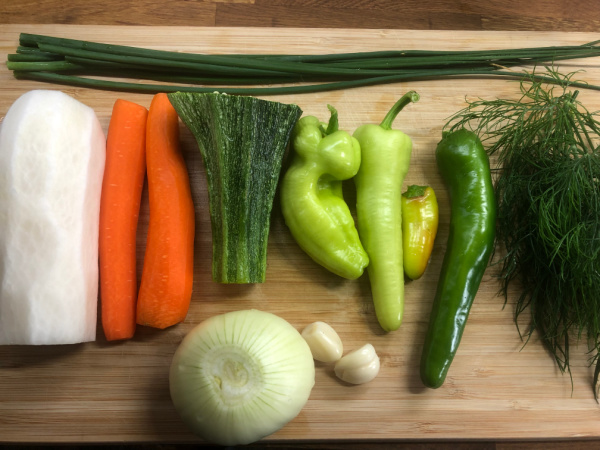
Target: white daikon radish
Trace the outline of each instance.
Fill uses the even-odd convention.
[[[98,119],[92,109],[60,91],[33,90],[17,99],[6,114],[0,130],[0,344],[68,344],[95,340],[97,315],[98,273],[98,229],[100,197],[105,158],[105,137]]]

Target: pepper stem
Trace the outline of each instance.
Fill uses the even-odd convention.
[[[321,131],[324,136],[327,136],[337,131],[339,127],[338,117],[338,113],[335,107],[328,104],[327,106],[331,114],[328,124],[327,129],[322,126],[320,126]]]
[[[393,122],[398,114],[408,103],[413,102],[417,102],[420,98],[419,94],[415,91],[409,91],[400,98],[392,107],[384,118],[379,126],[386,130],[390,130]]]
[[[424,196],[428,187],[429,186],[414,185],[410,185],[407,189],[402,195],[406,198],[410,199]]]

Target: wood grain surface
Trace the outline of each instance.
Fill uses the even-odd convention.
[[[86,0],[4,0],[0,5],[0,23],[39,23],[208,26],[286,27],[319,28],[372,28],[401,29],[488,30],[583,31],[596,32],[600,27],[600,3],[595,1],[577,0],[505,0],[501,1],[483,0],[226,0],[137,0],[133,1],[109,0],[90,1]]]
[[[0,442],[87,443],[142,442],[181,443],[197,442],[178,419],[169,399],[167,373],[173,352],[185,334],[200,321],[215,314],[245,308],[264,309],[284,317],[299,329],[316,320],[324,320],[337,329],[348,351],[370,341],[381,356],[382,369],[378,378],[363,386],[346,386],[336,379],[329,365],[317,364],[316,384],[308,403],[297,418],[265,441],[280,443],[323,441],[345,442],[443,440],[600,439],[600,410],[589,389],[592,375],[583,343],[573,350],[573,390],[569,377],[561,374],[536,339],[523,348],[512,319],[512,304],[503,309],[492,268],[487,272],[474,305],[462,343],[445,385],[436,391],[423,388],[418,375],[418,361],[447,236],[449,214],[447,193],[436,170],[433,154],[444,119],[464,105],[464,98],[517,97],[518,83],[511,81],[473,79],[414,83],[404,83],[317,94],[269,97],[273,100],[296,103],[308,114],[327,116],[326,104],[331,103],[340,111],[340,127],[351,131],[363,123],[379,122],[398,97],[409,89],[417,89],[422,99],[404,110],[395,124],[414,139],[412,166],[405,184],[428,183],[437,191],[441,207],[440,230],[430,267],[423,278],[406,286],[406,320],[398,332],[382,334],[374,317],[367,276],[355,281],[343,281],[319,267],[300,251],[289,234],[276,202],[269,243],[267,283],[252,286],[222,285],[213,282],[210,275],[211,241],[204,168],[190,133],[182,126],[182,143],[191,178],[197,221],[195,274],[193,303],[186,322],[161,332],[140,327],[134,340],[109,345],[99,329],[97,342],[73,346],[0,347]],[[320,29],[309,34],[299,28],[141,27],[38,25],[4,25],[0,31],[0,60],[15,48],[19,32],[23,31],[163,49],[207,52],[318,53],[325,43],[329,52],[366,51],[387,48],[491,48],[585,43],[597,37],[590,33],[530,32],[468,32]],[[0,116],[20,94],[35,88],[61,89],[95,109],[106,131],[113,102],[120,97],[149,106],[150,96],[56,86],[14,80],[4,66],[0,70]],[[597,58],[564,65],[569,68],[586,68],[585,80],[600,85],[600,62]],[[146,196],[142,207],[138,251],[141,262],[149,211]],[[592,110],[600,109],[600,94],[585,90],[580,97]]]
[[[517,30],[580,32],[597,32],[600,25],[600,2],[573,0],[494,1],[490,0],[422,0],[418,1],[370,0],[161,0],[101,0],[94,2],[78,0],[5,0],[0,3],[0,31],[6,32],[6,24],[162,25],[203,27],[226,26],[315,28],[340,28],[428,30]],[[147,360],[160,361],[163,367],[169,356],[168,352],[156,355],[152,347],[154,339],[169,339],[173,348],[179,338],[170,335],[159,337],[143,329],[140,341],[149,343],[149,348],[137,349],[134,356],[130,351],[121,351],[122,358],[112,367],[106,368],[93,357],[82,360],[92,368],[93,374],[86,380],[79,377],[81,358],[73,360],[71,355],[85,352],[80,347],[70,350],[50,349],[0,360],[3,394],[19,381],[17,392],[0,399],[0,443],[34,441],[48,444],[57,440],[44,431],[72,419],[75,410],[92,409],[91,413],[75,421],[71,430],[76,430],[80,422],[98,421],[97,428],[109,434],[121,429],[114,424],[129,417],[112,418],[115,399],[103,387],[101,382],[107,373],[119,383],[131,383],[133,372],[127,374],[127,367],[137,365],[124,359],[140,356]],[[582,449],[600,448],[600,440],[588,437],[554,438],[555,433],[546,433],[544,428],[537,438],[526,440],[488,437],[484,439],[460,438],[448,440],[433,437],[424,430],[415,439],[393,438],[393,442],[354,441],[316,443],[309,434],[297,441],[262,443],[251,448],[312,449],[360,449],[383,450],[394,449],[433,450],[457,449],[461,450]],[[159,418],[173,414],[171,410],[163,411],[166,400],[163,386],[156,390],[150,376],[143,374],[133,385],[141,383],[141,387],[131,390],[124,389],[118,393],[129,405],[129,415],[136,421],[142,409],[147,417]],[[171,445],[169,437],[152,438],[161,444],[146,444],[136,447],[145,450],[195,448],[190,445]],[[51,376],[56,363],[64,366],[69,373],[60,382]],[[13,93],[10,86],[0,85],[4,98],[12,99],[26,88],[21,86]],[[507,324],[506,331],[514,345],[512,352],[520,351],[513,330]],[[71,440],[91,441],[95,438],[82,430],[81,436],[73,436]],[[48,404],[51,410],[43,418],[35,412]],[[96,396],[96,401],[86,404],[89,393],[83,393],[86,389]],[[123,445],[97,446],[93,448],[130,448]],[[8,401],[16,397],[25,397],[28,403]],[[554,374],[555,368],[545,359],[544,366]],[[589,380],[582,380],[575,389],[581,391]],[[565,405],[570,401],[563,384]],[[195,196],[201,208],[207,203]],[[0,115],[5,114],[6,99],[0,111]],[[560,383],[565,383],[564,377],[555,374]],[[535,382],[521,374],[528,384]],[[136,439],[130,436],[122,439],[129,442]],[[583,360],[579,370],[585,370]],[[150,392],[141,393],[150,386]],[[17,429],[7,434],[3,431]],[[100,345],[101,353],[106,345]],[[57,400],[61,406],[54,406]]]

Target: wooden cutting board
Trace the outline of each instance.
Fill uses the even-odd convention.
[[[287,230],[277,204],[274,209],[269,243],[267,280],[265,284],[245,286],[215,284],[211,279],[211,237],[204,168],[190,133],[182,127],[182,143],[190,172],[197,222],[194,293],[191,309],[185,323],[163,331],[139,327],[135,339],[123,343],[107,343],[99,327],[96,342],[71,346],[27,347],[0,347],[0,442],[79,442],[153,441],[172,442],[196,441],[176,415],[168,394],[168,370],[174,350],[188,331],[205,318],[220,313],[252,307],[276,313],[289,321],[299,330],[315,320],[327,321],[339,332],[347,351],[371,342],[381,357],[380,376],[367,385],[349,386],[337,381],[329,364],[316,364],[316,385],[304,410],[288,425],[268,438],[278,440],[555,438],[600,436],[600,410],[590,390],[592,377],[585,342],[572,349],[573,387],[569,375],[562,375],[535,336],[524,348],[513,322],[511,301],[504,309],[492,268],[487,272],[476,299],[460,348],[444,385],[435,391],[424,388],[418,375],[419,358],[448,233],[449,210],[447,194],[436,169],[433,153],[445,119],[463,106],[465,98],[518,97],[518,82],[497,80],[450,80],[393,84],[326,93],[269,97],[274,100],[297,103],[306,113],[328,119],[327,103],[338,108],[341,128],[352,131],[365,122],[379,122],[390,107],[405,91],[416,89],[422,100],[405,108],[394,125],[414,138],[413,162],[405,184],[430,184],[437,191],[441,215],[440,230],[430,266],[422,279],[406,284],[405,322],[399,331],[384,335],[374,318],[368,278],[348,282],[326,272],[300,251]],[[173,50],[204,52],[325,53],[390,49],[467,49],[579,44],[598,39],[596,34],[557,33],[294,29],[4,25],[0,31],[0,61],[16,49],[19,31]],[[106,132],[113,102],[120,97],[148,106],[152,96],[82,89],[14,80],[4,65],[0,69],[0,118],[23,92],[38,88],[61,89],[95,109]],[[581,78],[600,85],[600,59],[576,61],[570,69],[587,68]],[[138,242],[138,252],[141,263],[149,210],[145,193]],[[592,110],[600,109],[600,92],[584,91],[579,98]]]

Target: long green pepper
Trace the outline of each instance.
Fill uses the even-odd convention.
[[[460,343],[472,304],[494,248],[496,212],[496,204],[488,157],[481,142],[475,133],[464,129],[459,130],[445,135],[436,148],[436,162],[449,191],[451,212],[449,237],[430,317],[430,321],[422,353],[420,373],[423,383],[429,388],[439,388],[444,382],[448,371]]]
[[[408,103],[419,101],[419,96],[415,91],[410,91],[400,98],[384,118],[380,125],[370,124],[363,125],[356,130],[353,135],[359,142],[361,149],[361,165],[355,180],[357,191],[357,216],[359,235],[370,261],[367,268],[376,315],[380,325],[386,332],[397,330],[402,323],[404,304],[404,283],[401,202],[402,185],[409,168],[412,149],[412,142],[409,136],[401,131],[392,129],[392,124],[397,115]]]

